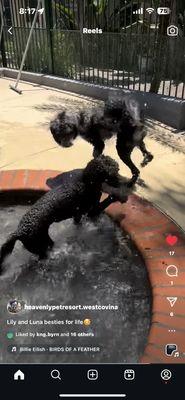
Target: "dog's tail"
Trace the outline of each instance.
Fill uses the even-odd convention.
[[[1,266],[4,260],[13,250],[15,243],[18,238],[16,233],[12,233],[7,240],[2,246],[0,252],[0,268],[1,270]]]

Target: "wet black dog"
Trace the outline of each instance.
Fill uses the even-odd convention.
[[[144,141],[146,134],[146,130],[144,126],[144,117],[143,113],[140,109],[139,104],[130,96],[125,96],[124,100],[116,98],[110,98],[106,104],[105,110],[104,112],[105,118],[112,118],[112,119],[116,125],[117,133],[117,141],[116,146],[117,152],[122,161],[129,167],[132,173],[132,178],[130,183],[135,183],[140,173],[139,169],[135,166],[131,159],[131,154],[134,148],[137,147],[141,150],[144,158],[141,164],[142,167],[146,166],[153,158],[153,156],[146,148]]]
[[[45,257],[48,249],[53,246],[53,242],[48,233],[48,229],[52,223],[57,222],[71,218],[78,224],[84,214],[93,217],[97,215],[110,204],[118,199],[124,203],[127,199],[127,188],[120,187],[119,168],[118,164],[108,156],[102,155],[88,163],[85,169],[79,170],[71,171],[52,179],[48,180],[48,185],[55,187],[48,192],[35,203],[23,217],[20,222],[17,229],[8,239],[1,249],[0,254],[0,266],[5,257],[12,252],[16,241],[20,240],[27,250],[37,255],[41,258]],[[111,195],[101,203],[100,200],[102,193],[102,186],[104,183],[107,187],[107,192]]]
[[[130,96],[126,96],[123,98],[119,98],[116,96],[109,99],[106,103],[103,113],[100,112],[89,117],[86,113],[81,112],[77,115],[66,113],[65,111],[59,114],[50,124],[50,130],[56,142],[63,147],[69,147],[73,145],[73,141],[77,138],[78,135],[93,145],[93,156],[97,157],[103,152],[105,145],[105,140],[110,139],[112,136],[117,135],[117,142],[116,146],[118,154],[121,159],[130,169],[132,173],[132,177],[130,184],[136,182],[140,172],[138,168],[134,164],[131,159],[131,153],[136,146],[140,149],[144,157],[141,166],[144,166],[153,159],[152,155],[146,148],[144,142],[144,137],[146,136],[146,132],[144,128],[144,118],[138,103]]]

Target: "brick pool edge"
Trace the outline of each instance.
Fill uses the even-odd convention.
[[[146,346],[140,361],[143,363],[185,363],[185,268],[183,268],[183,261],[185,254],[185,234],[171,219],[156,208],[152,204],[136,195],[131,195],[126,203],[122,205],[118,202],[113,204],[107,208],[106,213],[117,222],[119,222],[121,228],[128,233],[143,257],[146,266],[148,271],[153,297],[151,325]],[[0,192],[6,193],[14,191],[47,191],[48,187],[45,183],[46,179],[59,173],[58,171],[44,170],[8,170],[0,172]],[[165,345],[171,343],[178,344],[176,355],[170,356],[165,355]],[[175,265],[178,269],[178,276],[171,277],[167,275],[166,268],[170,265]],[[175,246],[169,246],[165,239],[168,234],[177,235],[178,241]],[[168,297],[177,297],[176,303],[171,307]],[[170,251],[175,251],[174,255],[169,254]]]

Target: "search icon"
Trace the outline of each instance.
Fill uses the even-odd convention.
[[[61,380],[61,376],[59,370],[54,369],[54,370],[51,371],[51,376],[53,379],[57,379]]]

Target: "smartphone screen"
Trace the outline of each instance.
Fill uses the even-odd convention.
[[[33,384],[40,381],[46,398],[73,397],[124,397],[134,399],[146,380],[151,381],[158,396],[173,396],[179,387],[185,361],[185,283],[184,260],[185,253],[184,216],[185,192],[184,182],[185,124],[185,3],[179,0],[70,0],[0,0],[0,220],[1,224],[0,243],[0,366],[10,399],[13,392],[23,398],[27,389],[35,396]],[[143,389],[142,396],[148,399],[151,392]]]

